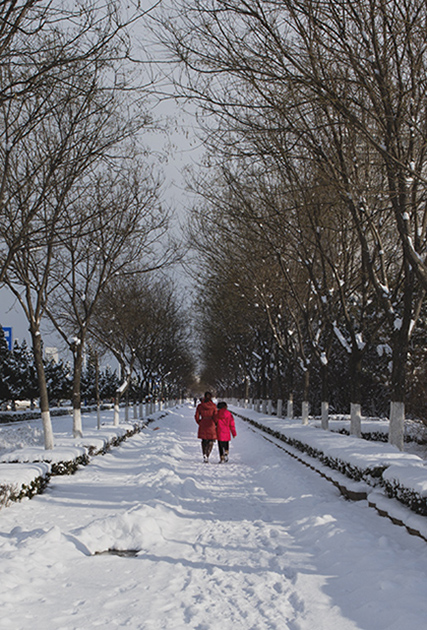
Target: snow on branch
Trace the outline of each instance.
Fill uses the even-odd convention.
[[[333,325],[333,329],[336,336],[344,349],[350,354],[351,354],[352,350],[350,345],[334,321]]]

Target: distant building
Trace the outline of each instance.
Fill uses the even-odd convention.
[[[6,342],[10,351],[12,350],[13,344],[13,336],[12,327],[6,327],[2,326]]]

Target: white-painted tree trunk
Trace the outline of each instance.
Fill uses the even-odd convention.
[[[309,405],[308,401],[303,401],[302,404],[302,424],[304,425],[308,425],[309,413]]]
[[[289,399],[287,402],[287,418],[292,419],[293,419],[294,412],[293,411],[293,399]]]
[[[361,439],[361,405],[358,403],[351,403],[350,416],[350,434],[355,436]]]
[[[328,430],[329,426],[329,402],[325,401],[321,403],[321,425],[322,429],[327,430]]]
[[[137,403],[135,402],[133,406],[133,418],[136,419],[137,419],[138,415],[137,410]]]
[[[262,413],[265,414],[266,414],[267,408],[267,402],[266,400],[262,400]]]
[[[277,417],[282,417],[283,407],[283,401],[280,399],[278,399],[277,404]]]
[[[405,402],[397,402],[395,401],[390,403],[389,439],[389,443],[395,446],[400,450],[403,451],[404,447],[404,434],[405,412]]]
[[[125,422],[128,422],[129,420],[129,406],[127,401],[126,400],[125,407]]]
[[[255,402],[255,411],[260,412],[260,402],[261,402],[258,398]]]
[[[74,408],[73,411],[73,434],[74,438],[79,438],[83,437],[82,426],[81,410],[80,408],[78,409]]]
[[[52,450],[54,447],[54,440],[52,427],[51,420],[50,411],[41,412],[41,417],[43,426],[44,434],[44,444],[46,450]]]
[[[272,415],[272,400],[269,399],[267,402],[267,413],[270,415]]]
[[[142,419],[143,417],[143,405],[142,400],[139,404],[139,418]]]
[[[115,401],[114,408],[114,426],[119,426],[119,404],[116,402]]]
[[[101,427],[101,407],[98,403],[97,408],[97,429],[100,429]]]

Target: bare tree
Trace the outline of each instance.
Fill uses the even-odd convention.
[[[73,397],[73,432],[76,437],[82,435],[80,386],[85,342],[97,304],[109,282],[118,275],[122,276],[143,273],[163,266],[171,255],[170,251],[162,252],[159,242],[164,235],[168,225],[167,216],[159,202],[159,184],[143,165],[121,163],[117,170],[110,169],[101,174],[95,173],[92,181],[67,209],[68,215],[62,234],[62,242],[55,255],[55,285],[57,289],[53,292],[47,312],[56,329],[68,344],[74,358]]]
[[[62,139],[64,147],[71,145],[69,136],[71,119],[67,122],[67,115],[76,118],[77,112],[66,108],[67,101],[74,100],[77,109],[82,106],[84,93],[88,103],[102,82],[112,98],[120,88],[130,88],[125,72],[117,71],[118,63],[128,57],[130,44],[126,28],[145,13],[136,6],[132,9],[129,4],[125,20],[120,13],[120,4],[115,0],[104,2],[85,0],[67,8],[49,0],[5,0],[0,7],[0,274],[1,283],[10,262],[23,243],[33,236],[33,220],[40,208],[33,202],[22,207],[18,215],[11,196],[18,194],[25,195],[26,182],[22,180],[23,167],[15,168],[26,160],[26,177],[41,177],[42,171],[48,188],[56,169],[63,167],[65,152],[56,147],[55,160],[51,155],[37,165],[30,165],[26,155],[38,134],[48,133],[46,120],[57,127],[61,119],[65,134]],[[80,105],[76,101],[76,89],[80,90]],[[107,101],[104,95],[104,110]],[[95,113],[95,103],[91,111]]]
[[[238,151],[260,159],[260,152],[245,137],[258,135],[267,151],[284,168],[288,167],[287,151],[320,165],[342,197],[360,240],[362,270],[366,271],[387,319],[393,348],[392,400],[390,437],[394,443],[402,448],[405,384],[405,370],[408,342],[426,286],[427,221],[425,212],[426,82],[426,32],[420,26],[426,18],[426,4],[420,0],[411,0],[403,5],[397,1],[349,2],[291,0],[281,3],[256,0],[202,2],[180,4],[178,15],[162,20],[169,33],[169,45],[189,71],[183,83],[187,95],[198,100],[206,112],[214,114],[217,127],[210,125],[208,137],[226,144],[229,154]],[[275,141],[271,134],[265,134],[266,128],[274,131]]]
[[[52,275],[52,265],[69,227],[68,207],[85,185],[84,176],[101,159],[111,159],[116,145],[139,131],[146,121],[145,115],[132,110],[128,100],[125,105],[121,68],[114,65],[123,50],[114,35],[121,32],[108,10],[108,18],[99,17],[95,5],[88,4],[81,14],[84,24],[79,31],[79,24],[61,28],[66,20],[63,14],[55,11],[56,16],[47,32],[37,30],[31,50],[32,70],[40,65],[44,79],[38,82],[37,90],[25,89],[25,94],[17,94],[13,99],[2,99],[0,129],[3,140],[1,147],[2,155],[0,234],[2,248],[0,277],[17,296],[28,318],[39,379],[41,409],[45,432],[45,448],[53,448],[48,398],[42,360],[40,324],[46,309],[49,293],[58,286]],[[10,85],[15,67],[11,63],[6,69]],[[64,55],[61,63],[56,60],[58,55]],[[26,73],[26,66],[19,71]]]
[[[187,322],[174,290],[169,282],[152,274],[129,277],[120,277],[108,285],[99,303],[92,325],[91,331],[105,348],[115,356],[121,366],[122,383],[117,393],[115,423],[118,424],[118,405],[120,398],[130,385],[132,372],[137,373],[141,390],[140,394],[160,396],[165,389],[183,390],[193,378],[194,365],[189,347]]]

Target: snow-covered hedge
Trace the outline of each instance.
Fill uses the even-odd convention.
[[[388,443],[388,424],[386,430],[362,430],[361,435],[362,439],[369,441],[379,442],[383,442]],[[426,444],[426,435],[418,435],[411,433],[406,433],[404,436],[404,442],[409,443],[415,442],[419,444]],[[334,431],[333,425],[329,428],[334,432],[349,436],[351,432],[346,428],[342,427]]]
[[[52,450],[46,450],[40,447],[27,447],[4,454],[1,458],[1,463],[19,464],[22,463],[48,463],[50,467],[50,475],[59,475],[74,474],[80,466],[85,465],[89,462],[89,457],[85,448],[77,446],[70,447],[61,445]]]
[[[23,410],[14,412],[10,411],[4,412],[0,412],[0,424],[6,424],[21,421],[25,421],[37,419],[41,419],[41,414],[40,410]],[[61,408],[55,408],[50,410],[51,415],[54,416],[70,415],[72,413],[72,409],[65,407]]]
[[[6,424],[20,421],[24,421],[36,419],[41,419],[41,414],[40,410],[32,409],[34,410],[26,409],[27,410],[11,411],[0,411],[0,424]],[[52,417],[72,415],[73,411],[72,407],[68,406],[62,407],[53,407],[49,410]],[[81,414],[90,413],[97,410],[96,405],[89,405],[87,406],[81,406]],[[112,408],[112,404],[106,403],[101,405],[101,410],[110,409]]]
[[[403,453],[393,446],[388,444],[371,442],[354,437],[322,430],[311,426],[305,426],[280,419],[263,416],[251,412],[246,415],[236,412],[240,417],[254,426],[303,453],[318,460],[324,465],[339,472],[355,482],[363,481],[373,488],[380,489],[390,498],[395,498],[418,514],[427,515],[427,472],[422,459],[415,455]]]
[[[386,469],[382,476],[382,486],[387,496],[398,500],[409,507],[413,511],[427,517],[427,469],[423,466],[419,467],[401,465],[403,466],[391,466]]]
[[[6,506],[13,501],[19,501],[26,497],[31,498],[36,494],[42,493],[49,482],[51,474],[51,466],[47,463],[39,463],[35,464],[25,464],[19,465],[19,468],[5,464],[0,464],[0,507]]]

